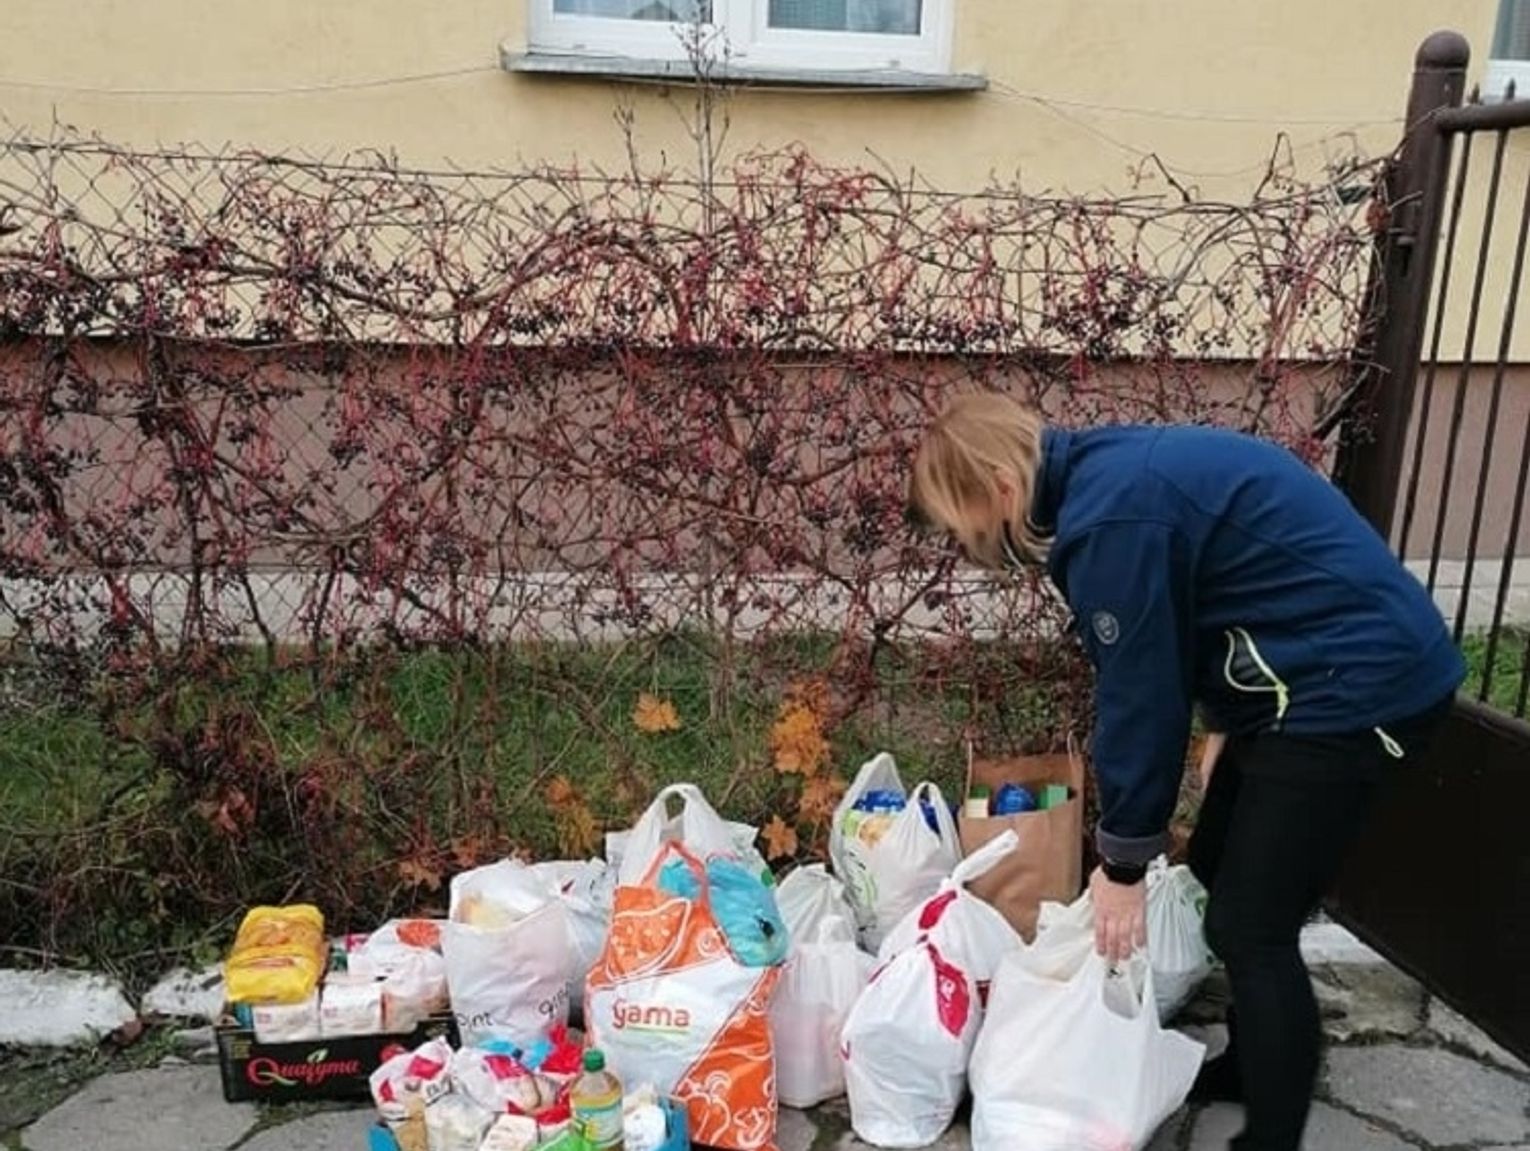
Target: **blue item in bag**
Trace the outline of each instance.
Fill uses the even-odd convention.
[[[711,908],[733,954],[741,964],[751,967],[777,966],[785,960],[789,945],[788,933],[778,909],[773,891],[741,864],[731,859],[720,858],[707,861],[706,873],[711,895]],[[696,900],[700,895],[698,879],[684,859],[670,859],[660,870],[657,882],[660,890],[683,899]]]
[[[1023,786],[1007,782],[1000,787],[992,802],[992,813],[996,816],[1011,815],[1038,810],[1038,804],[1034,794]]]

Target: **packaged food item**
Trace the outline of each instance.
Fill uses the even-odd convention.
[[[385,1030],[392,1032],[409,1032],[431,1015],[445,1010],[449,1004],[445,961],[437,952],[410,947],[407,954],[391,964],[391,971],[382,981]]]
[[[1036,796],[1028,789],[1016,783],[1004,783],[993,798],[992,811],[993,816],[1007,816],[1037,810],[1039,805]]]
[[[347,969],[349,973],[386,979],[404,965],[417,962],[421,954],[439,953],[442,921],[418,919],[389,921],[370,935],[347,937]]]
[[[567,1089],[524,1067],[511,1044],[492,1044],[485,1047],[470,1047],[459,1050],[451,1058],[451,1079],[457,1090],[480,1105],[492,1111],[524,1115],[553,1126],[567,1121]]]
[[[615,1075],[608,1071],[604,1054],[598,1048],[584,1052],[583,1073],[571,1088],[570,1099],[574,1128],[589,1142],[602,1151],[622,1146],[624,1125],[622,1085]]]
[[[320,996],[316,990],[299,1003],[262,1003],[247,1005],[250,1024],[258,1041],[265,1043],[280,1043],[305,1041],[318,1038],[321,1034]]]
[[[316,907],[304,904],[281,907],[257,907],[246,913],[225,966],[226,989],[229,1002],[288,1004],[301,1003],[316,989],[328,963],[323,917]]]
[[[991,793],[987,787],[975,786],[970,792],[964,805],[963,812],[968,818],[988,818],[990,814]]]
[[[439,1098],[428,1106],[425,1115],[429,1151],[478,1151],[485,1133],[494,1121],[494,1114],[464,1096],[448,1094]]]
[[[480,1146],[479,1151],[531,1151],[538,1146],[540,1135],[538,1124],[527,1116],[501,1115],[495,1121]]]
[[[412,1114],[413,1102],[417,1096],[421,1103],[418,1113],[423,1124],[424,1106],[447,1093],[451,1090],[450,1066],[452,1057],[452,1050],[445,1038],[437,1038],[410,1052],[402,1052],[385,1061],[369,1078],[369,1086],[380,1117],[393,1128]]]
[[[380,1034],[385,1032],[384,981],[345,974],[333,974],[326,981],[321,991],[319,1005],[320,1034],[326,1038]]]
[[[661,1151],[668,1137],[668,1121],[656,1090],[652,1085],[646,1085],[626,1096],[622,1104],[623,1151]]]
[[[403,1114],[391,1127],[400,1151],[428,1151],[429,1137],[426,1115],[427,1105],[421,1081],[411,1075],[404,1080],[401,1094]]]

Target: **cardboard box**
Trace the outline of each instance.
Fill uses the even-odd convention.
[[[430,1040],[445,1035],[456,1045],[455,1022],[449,1012],[432,1016],[412,1032],[262,1044],[251,1029],[227,1022],[215,1028],[224,1098],[229,1102],[252,1101],[283,1103],[310,1100],[370,1100],[369,1076],[388,1058],[400,1050],[411,1050]]]

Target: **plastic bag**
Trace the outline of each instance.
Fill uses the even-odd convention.
[[[773,1147],[777,1112],[774,1057],[768,1009],[781,969],[746,967],[735,958],[714,915],[702,862],[674,843],[664,846],[644,884],[619,886],[607,945],[588,979],[585,1003],[590,1045],[605,1052],[610,1069],[626,1083],[652,1083],[660,1093],[684,1100],[693,1135],[699,1144],[737,1151],[755,1151]],[[659,891],[656,876],[670,857],[686,860],[699,885],[700,898],[691,901]]]
[[[979,1030],[980,1014],[976,985],[967,973],[944,958],[934,944],[923,940],[901,952],[875,973],[847,1019],[841,1039],[853,1130],[864,1142],[885,1148],[916,1148],[932,1144],[947,1130],[966,1091],[968,1060]]]
[[[1212,969],[1213,958],[1204,940],[1203,922],[1205,891],[1185,866],[1170,866],[1161,858],[1148,870],[1146,894],[1147,956],[1153,972],[1156,1003],[1160,1020],[1166,1022],[1193,994]],[[1036,939],[1027,949],[1025,965],[1035,973],[1054,979],[1070,979],[1094,949],[1094,924],[1092,898],[1087,893],[1069,905],[1042,904]]]
[[[570,986],[571,1007],[581,1012],[585,979],[603,947],[609,926],[616,879],[615,869],[600,860],[547,862],[532,865],[531,871],[550,887],[565,907],[573,964]]]
[[[1091,953],[1073,977],[1060,981],[1040,976],[1026,966],[1022,952],[1005,959],[995,980],[986,1023],[971,1060],[971,1082],[974,1098],[972,1133],[974,1151],[1134,1151],[1145,1146],[1165,1120],[1183,1104],[1200,1066],[1205,1048],[1182,1034],[1162,1029],[1154,1005],[1151,967],[1140,954],[1119,974],[1109,974],[1105,960]]]
[[[225,967],[226,996],[231,1003],[299,1004],[310,998],[328,965],[323,915],[312,905],[303,904],[280,907],[259,906],[250,910],[243,919]]]
[[[791,939],[809,941],[816,940],[825,924],[836,920],[847,924],[853,931],[856,925],[854,913],[846,896],[844,885],[821,864],[809,864],[795,869],[780,882],[775,893],[777,907]]]
[[[446,1038],[436,1038],[412,1051],[401,1052],[384,1061],[369,1077],[369,1085],[374,1103],[382,1119],[392,1125],[408,1118],[410,1087],[414,1086],[426,1105],[451,1091],[449,1068],[453,1052]]]
[[[679,843],[691,854],[705,860],[717,856],[737,858],[759,877],[770,873],[754,846],[758,830],[750,826],[725,822],[694,784],[682,783],[663,788],[630,832],[607,834],[607,858],[611,867],[616,870],[618,886],[642,885],[664,844]],[[680,809],[673,817],[668,813],[671,799],[680,801]]]
[[[845,1072],[840,1048],[843,1025],[868,983],[876,961],[856,947],[853,923],[847,916],[821,917],[815,935],[793,934],[793,946],[769,1012],[776,1051],[777,1089],[782,1106],[807,1109],[845,1093]]]
[[[864,764],[835,813],[830,840],[831,860],[843,881],[866,947],[876,949],[887,932],[937,890],[961,858],[956,823],[937,785],[927,782],[914,787],[901,812],[869,818],[854,805],[871,791],[902,791],[893,757],[883,754]],[[928,802],[936,825],[932,828],[923,808]]]
[[[455,876],[451,884],[450,917],[441,935],[452,1007],[463,1043],[471,1044],[496,1037],[526,1044],[567,1023],[569,1003],[568,982],[574,963],[564,906],[524,864],[506,860]]]
[[[883,963],[926,936],[936,945],[942,955],[969,974],[977,985],[981,1001],[986,1001],[989,985],[1003,957],[1023,945],[1019,935],[1000,912],[967,890],[967,884],[989,872],[1019,845],[1015,831],[1006,830],[956,866],[937,894],[908,914],[885,938],[878,954]]]
[[[478,1151],[485,1134],[494,1121],[494,1113],[461,1096],[449,1095],[436,1100],[426,1110],[426,1123],[429,1151]]]
[[[1181,865],[1169,866],[1161,860],[1148,871],[1146,897],[1147,945],[1160,1020],[1167,1022],[1189,1000],[1212,970],[1213,958],[1204,936],[1204,914],[1207,894],[1188,868]]]
[[[705,864],[705,877],[709,887],[712,911],[735,957],[746,966],[757,967],[777,966],[785,961],[789,946],[788,933],[777,908],[773,892],[738,862],[724,858],[714,858]],[[658,878],[658,887],[667,893],[694,900],[701,896],[699,884],[685,860],[669,859],[661,869]]]

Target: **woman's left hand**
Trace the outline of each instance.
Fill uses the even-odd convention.
[[[1098,953],[1114,964],[1125,962],[1136,949],[1146,945],[1145,904],[1145,880],[1128,886],[1110,881],[1101,869],[1096,869],[1090,881]]]

